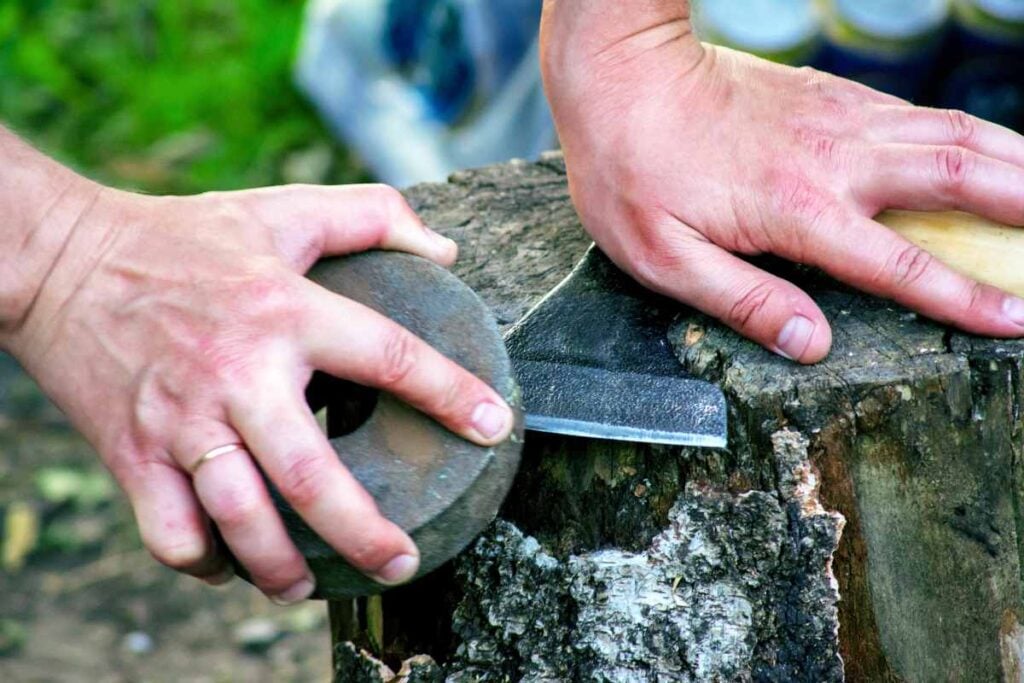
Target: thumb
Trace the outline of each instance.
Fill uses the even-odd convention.
[[[374,249],[403,251],[424,257],[446,267],[454,263],[458,249],[455,242],[427,228],[406,201],[400,192],[390,186],[379,184],[337,186],[291,185],[259,189],[236,193],[236,198],[272,228],[282,257],[303,273],[321,256],[339,255]]]

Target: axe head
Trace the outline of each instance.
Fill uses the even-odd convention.
[[[674,445],[725,448],[727,436],[727,411],[724,397],[718,386],[687,376],[671,349],[666,333],[680,306],[646,290],[624,274],[598,249],[593,246],[572,273],[507,333],[506,342],[523,395],[527,430],[596,438]]]
[[[468,545],[494,518],[513,481],[519,462],[524,426],[521,404],[526,399],[526,428],[569,435],[682,445],[725,446],[726,402],[715,386],[685,376],[670,350],[666,334],[676,307],[648,293],[622,274],[594,248],[568,278],[509,332],[506,345],[489,310],[471,289],[445,269],[416,256],[387,252],[370,252],[319,262],[309,278],[334,292],[372,308],[400,324],[495,388],[516,411],[516,426],[510,439],[493,447],[480,447],[455,435],[430,418],[389,395],[317,373],[306,394],[314,411],[327,406],[329,438],[339,458],[374,498],[383,514],[408,532],[421,551],[421,575],[433,570]],[[380,592],[384,588],[352,567],[303,521],[268,479],[268,487],[290,535],[317,578],[317,598],[340,599]],[[246,577],[245,569],[235,563],[239,575]]]

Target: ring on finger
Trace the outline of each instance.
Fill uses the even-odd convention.
[[[197,473],[199,469],[203,464],[220,456],[237,451],[245,450],[244,444],[236,442],[216,447],[206,452],[190,467],[190,471],[193,476]]]

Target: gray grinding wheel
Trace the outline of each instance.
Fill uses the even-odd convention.
[[[523,433],[521,402],[507,353],[493,316],[476,294],[449,271],[421,258],[394,252],[370,252],[321,261],[309,274],[310,279],[332,291],[363,304],[392,319],[495,388],[516,412],[516,426],[511,438],[492,448],[477,446],[452,433],[427,416],[386,394],[317,374],[306,393],[314,411],[327,405],[330,440],[340,459],[376,500],[383,514],[409,533],[421,551],[421,576],[455,556],[492,521],[510,487],[519,462]],[[272,496],[290,534],[317,578],[316,598],[336,599],[378,593],[384,588],[349,565],[309,527],[271,485]]]

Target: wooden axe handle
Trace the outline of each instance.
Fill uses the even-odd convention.
[[[878,220],[959,272],[1019,296],[1024,296],[1024,227],[1012,227],[960,212],[924,212],[888,211],[879,216]]]

